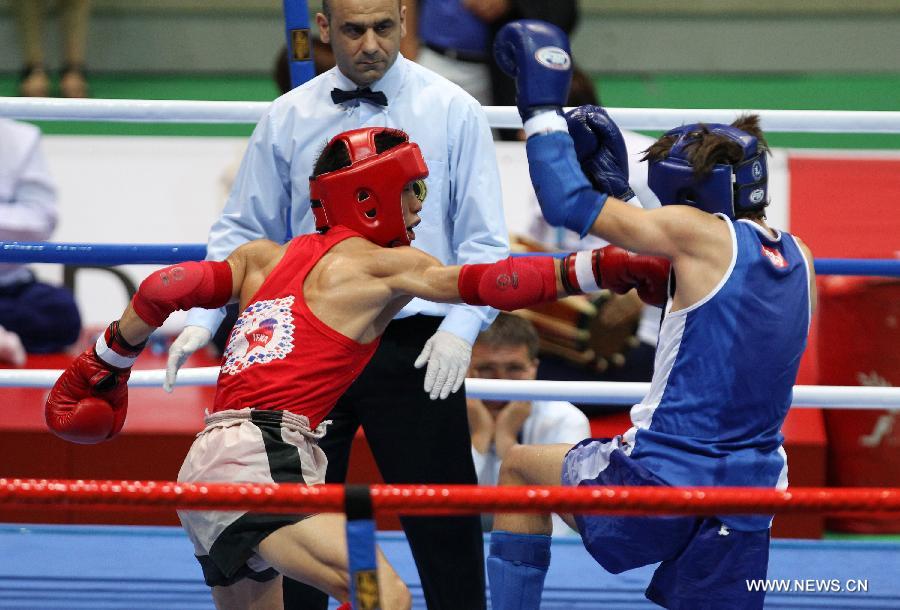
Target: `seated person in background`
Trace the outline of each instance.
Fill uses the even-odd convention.
[[[81,328],[80,315],[70,290],[36,281],[34,274],[23,264],[0,263],[0,364],[25,365],[25,353],[44,353],[60,351],[77,341]],[[57,203],[56,192],[41,146],[41,131],[33,125],[0,118],[0,241],[42,241],[49,238],[57,223]]]
[[[479,485],[494,485],[498,483],[501,462],[508,449],[515,444],[536,445],[563,443],[573,444],[590,435],[590,427],[587,417],[571,403],[560,401],[502,401],[468,398],[467,403],[474,461]],[[538,336],[530,321],[512,314],[500,313],[491,326],[479,335],[473,347],[472,361],[469,370],[469,378],[531,380],[537,379]],[[553,515],[553,535],[574,534],[573,530],[558,517]],[[490,530],[491,516],[486,514],[483,520],[486,530]]]
[[[51,390],[44,413],[50,430],[68,441],[91,444],[114,437],[125,423],[129,370],[152,332],[174,311],[193,307],[218,308],[237,298],[243,311],[229,337],[212,411],[185,459],[177,480],[184,482],[204,481],[321,484],[328,462],[317,441],[325,434],[325,417],[371,359],[389,322],[414,297],[449,303],[463,302],[511,310],[599,286],[624,291],[638,284],[648,299],[659,299],[667,272],[660,273],[658,259],[632,256],[621,250],[585,252],[565,261],[545,257],[509,258],[490,264],[444,266],[429,254],[410,246],[425,197],[423,180],[429,173],[419,149],[403,131],[387,128],[361,128],[336,135],[316,161],[310,186],[311,204],[320,233],[300,236],[283,245],[256,239],[235,249],[225,261],[190,262],[167,267],[148,276],[119,320],[69,366]],[[350,594],[344,515],[330,514],[272,516],[232,511],[180,511],[180,516],[219,608],[276,608],[282,605],[280,573],[316,587],[345,602]],[[409,608],[411,596],[382,555],[378,569],[384,608]]]

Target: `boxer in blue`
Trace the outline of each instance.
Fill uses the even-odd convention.
[[[811,251],[795,237],[767,226],[767,147],[755,116],[743,117],[731,125],[695,124],[672,129],[648,149],[649,183],[664,206],[648,212],[623,203],[630,194],[624,145],[618,127],[600,107],[582,107],[565,116],[561,114],[571,68],[566,35],[551,25],[535,21],[519,21],[504,26],[495,40],[495,55],[500,66],[516,80],[519,110],[525,124],[530,172],[544,216],[551,224],[598,236],[629,250],[669,258],[672,269],[650,391],[631,411],[632,428],[612,439],[586,439],[575,446],[515,446],[504,460],[499,483],[510,485],[617,485],[787,487],[787,468],[780,429],[789,407],[815,301]],[[579,532],[589,553],[612,574],[660,561],[645,595],[666,608],[762,608],[765,593],[748,591],[747,580],[766,578],[771,515],[725,515],[709,517],[622,517],[571,514],[566,518]],[[550,554],[550,515],[503,514],[497,515],[487,564],[493,609],[538,608]]]

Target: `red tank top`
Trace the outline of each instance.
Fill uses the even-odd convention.
[[[341,241],[360,234],[343,227],[335,227],[323,235],[313,234],[297,237],[291,241],[282,259],[265,280],[236,322],[229,336],[218,381],[213,411],[249,408],[288,411],[308,417],[313,429],[323,420],[338,399],[361,372],[377,348],[380,338],[362,345],[326,325],[313,314],[304,300],[302,286],[307,275],[327,251]]]

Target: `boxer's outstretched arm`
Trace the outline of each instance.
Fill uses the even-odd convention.
[[[413,248],[396,248],[380,251],[374,259],[378,261],[373,268],[375,276],[386,284],[393,298],[404,296],[412,296],[443,303],[468,303],[474,305],[490,305],[499,309],[515,309],[555,299],[565,294],[559,279],[559,261],[550,257],[507,258],[492,264],[474,264],[458,266],[445,266],[432,256]]]
[[[646,302],[657,305],[665,299],[665,288],[669,267],[668,262],[660,258],[636,256],[615,246],[608,246],[603,249],[574,253],[561,260],[546,256],[510,257],[494,263],[457,266],[444,266],[431,256],[411,248],[387,251],[383,261],[391,268],[383,267],[381,276],[394,296],[410,295],[438,302],[464,302],[475,305],[487,305],[507,311],[524,308],[570,295],[592,292],[605,288],[621,294],[635,288]]]

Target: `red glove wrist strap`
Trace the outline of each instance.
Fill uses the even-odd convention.
[[[107,328],[104,333],[99,336],[95,345],[94,352],[97,358],[105,364],[114,369],[129,369],[132,365],[146,344],[146,340],[137,346],[133,346],[126,342],[119,331],[119,321],[114,321]]]
[[[560,270],[561,283],[568,294],[582,294],[600,291],[602,284],[599,265],[604,253],[601,249],[591,251],[584,251],[568,254],[563,260]]]

